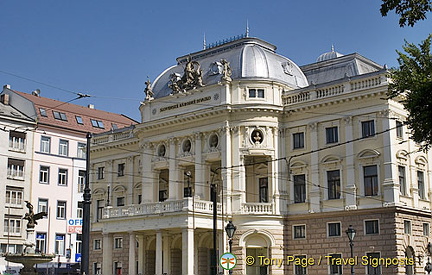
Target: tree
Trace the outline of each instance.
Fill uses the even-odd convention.
[[[432,1],[428,0],[382,0],[383,2],[380,9],[382,16],[387,16],[389,11],[394,10],[396,14],[400,15],[399,23],[400,27],[404,27],[407,23],[412,28],[417,21],[426,19],[426,13],[432,11]]]
[[[406,53],[398,52],[398,58],[399,68],[390,70],[391,83],[389,86],[388,94],[389,98],[400,97],[405,108],[409,113],[406,123],[411,131],[412,139],[423,146],[421,147],[426,150],[432,147],[432,59],[431,46],[432,34],[430,34],[426,40],[419,44],[419,47],[406,41],[403,48]]]

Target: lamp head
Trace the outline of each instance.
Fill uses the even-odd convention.
[[[351,226],[353,225],[349,225],[348,230],[347,228],[346,233],[348,237],[351,242],[353,241],[356,233],[356,230]]]
[[[236,226],[231,222],[233,221],[229,221],[225,228],[226,233],[228,237],[228,238],[232,239],[232,238],[234,235],[236,230]]]

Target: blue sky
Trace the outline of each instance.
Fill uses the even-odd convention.
[[[415,27],[399,28],[398,17],[393,14],[382,18],[379,12],[381,0],[301,0],[261,1],[251,0],[187,1],[97,0],[91,1],[77,0],[71,1],[49,0],[38,1],[20,0],[0,0],[0,84],[10,84],[13,89],[28,93],[38,88],[43,96],[65,101],[75,98],[74,91],[89,94],[93,97],[76,100],[74,103],[83,105],[94,104],[97,109],[124,114],[140,121],[139,103],[144,97],[144,89],[147,76],[153,81],[163,70],[176,63],[175,58],[202,49],[204,33],[208,43],[244,33],[248,20],[251,37],[257,37],[276,45],[278,53],[288,57],[299,65],[313,63],[320,54],[330,50],[333,43],[337,52],[344,54],[356,52],[380,64],[386,64],[390,67],[398,66],[396,50],[400,51],[405,39],[416,44],[425,39],[432,29],[432,19],[418,23]]]

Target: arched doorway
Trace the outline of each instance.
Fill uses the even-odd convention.
[[[411,258],[414,258],[414,251],[412,247],[410,246],[408,246],[405,251],[405,258],[407,259]],[[408,263],[405,267],[405,274],[411,275],[414,274],[414,265],[408,265]],[[415,263],[415,260],[413,260],[413,263]]]
[[[246,240],[246,257],[252,257],[255,261],[253,265],[246,265],[246,274],[251,275],[265,275],[270,274],[269,266],[263,265],[260,264],[260,259],[270,257],[269,248],[271,246],[269,240],[264,235],[260,234],[253,234],[248,236]]]

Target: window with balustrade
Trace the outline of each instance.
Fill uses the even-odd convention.
[[[24,166],[25,162],[24,160],[12,159],[8,159],[7,176],[10,179],[24,180]]]
[[[21,151],[21,152],[25,151],[26,141],[26,133],[14,131],[10,131],[9,134],[9,149],[12,150],[17,151]]]
[[[6,187],[6,198],[5,202],[7,206],[16,207],[22,207],[23,197],[23,189],[21,188]]]

